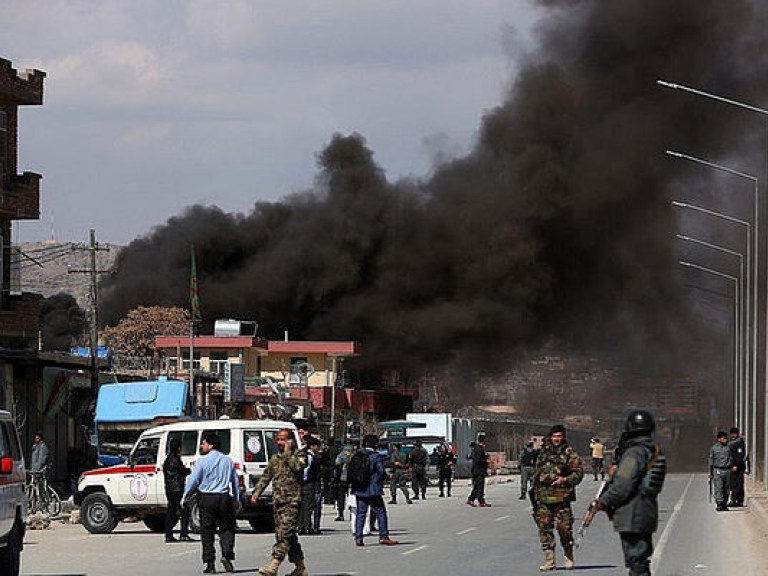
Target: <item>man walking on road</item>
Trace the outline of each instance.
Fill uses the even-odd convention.
[[[456,458],[448,445],[444,443],[439,445],[437,456],[437,467],[438,477],[439,497],[445,497],[445,489],[447,489],[447,496],[450,497],[451,493],[453,474],[456,462]]]
[[[747,467],[746,449],[744,439],[740,437],[738,428],[732,427],[730,430],[730,438],[728,443],[728,447],[731,453],[732,463],[728,482],[730,498],[727,505],[734,507],[742,507],[744,502],[744,476]]]
[[[173,535],[173,530],[177,522],[181,517],[180,541],[191,541],[189,534],[189,521],[190,515],[189,506],[181,506],[183,496],[186,477],[190,474],[190,470],[183,464],[181,457],[181,442],[176,438],[172,438],[169,444],[169,453],[163,464],[163,473],[167,505],[165,527],[165,542],[177,542]]]
[[[666,472],[666,461],[659,447],[653,443],[652,435],[655,429],[655,423],[651,414],[643,409],[629,413],[617,451],[620,455],[615,472],[606,490],[596,503],[597,509],[608,511],[615,529],[620,535],[626,566],[629,570],[629,576],[650,576],[650,560],[653,550],[652,534],[658,528],[658,510],[657,497],[662,488]]]
[[[570,503],[575,499],[575,488],[583,478],[583,471],[580,459],[577,453],[565,440],[565,429],[563,425],[555,425],[550,430],[538,458],[534,476],[534,488],[536,503],[536,518],[541,546],[545,556],[545,562],[540,568],[541,572],[556,570],[554,529],[556,525],[565,557],[565,566],[567,570],[574,568],[573,542],[573,514]]]
[[[599,438],[593,438],[590,445],[592,456],[592,470],[594,478],[594,482],[598,480],[598,473],[599,473],[603,481],[605,477],[604,456],[604,445],[600,442]]]
[[[202,434],[201,449],[204,456],[197,460],[193,471],[187,481],[183,499],[185,502],[193,490],[198,489],[200,496],[200,521],[202,536],[202,558],[205,565],[204,573],[215,573],[215,549],[214,545],[215,533],[219,530],[222,559],[222,564],[227,572],[233,572],[234,548],[236,524],[236,510],[240,507],[239,496],[239,485],[233,461],[227,456],[221,453],[219,436],[213,432],[207,431]]]
[[[258,569],[263,576],[277,576],[279,567],[287,555],[290,561],[295,564],[295,569],[290,576],[309,576],[304,561],[304,555],[297,535],[303,475],[307,462],[306,449],[296,450],[292,429],[285,428],[279,431],[275,440],[279,452],[272,456],[262,476],[255,487],[251,497],[251,503],[255,504],[262,493],[271,482],[273,486],[273,512],[276,542],[272,549],[270,565]]]
[[[406,456],[402,453],[400,444],[393,444],[391,453],[389,457],[389,465],[392,470],[390,485],[390,500],[389,504],[396,504],[397,494],[397,489],[401,490],[408,504],[412,504],[407,487],[406,466]]]
[[[716,511],[727,511],[728,485],[728,475],[733,465],[731,452],[728,446],[728,436],[723,430],[717,433],[717,442],[711,447],[708,462],[710,480],[714,482],[714,496],[716,504]]]
[[[532,485],[535,466],[539,451],[534,449],[533,445],[534,445],[533,441],[528,440],[524,449],[519,458],[521,474],[521,487],[519,499],[521,500],[525,500],[528,494],[529,488],[529,484]]]
[[[474,506],[477,499],[479,507],[490,507],[491,505],[485,502],[485,483],[488,471],[488,456],[485,450],[485,435],[481,434],[472,449],[471,456],[472,463],[471,467],[472,489],[467,501],[467,505]]]
[[[357,502],[355,529],[355,542],[357,546],[364,546],[363,533],[365,521],[370,506],[377,518],[379,536],[379,544],[387,546],[395,545],[399,543],[389,537],[387,512],[383,499],[383,486],[386,474],[385,469],[385,457],[376,451],[378,444],[378,435],[366,435],[363,440],[363,448],[353,456],[349,466],[351,487]],[[357,469],[362,464],[367,464],[367,470],[362,474],[368,477],[368,482],[364,485],[357,482]]]
[[[354,446],[351,442],[346,444],[341,452],[337,456],[335,460],[335,471],[337,491],[336,500],[337,510],[338,514],[334,521],[344,521],[344,510],[346,504],[349,487],[347,469],[348,462],[355,450]]]
[[[412,479],[412,489],[414,493],[414,500],[418,500],[421,493],[421,499],[426,500],[427,476],[427,469],[429,457],[428,453],[423,447],[421,441],[417,440],[414,444],[414,447],[408,455],[408,461],[411,469]]]

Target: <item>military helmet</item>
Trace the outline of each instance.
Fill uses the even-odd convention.
[[[639,433],[643,432],[648,433],[652,433],[655,429],[655,422],[651,413],[645,410],[633,410],[628,414],[625,426],[625,431],[628,433]]]

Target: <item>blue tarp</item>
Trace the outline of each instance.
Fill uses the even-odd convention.
[[[104,384],[99,389],[95,418],[96,422],[150,422],[157,417],[179,417],[184,415],[184,409],[187,401],[188,385],[183,381],[162,379],[157,381],[118,383]]]
[[[75,356],[84,357],[90,357],[90,348],[84,347],[75,347],[70,350],[70,354]],[[97,357],[105,359],[110,356],[110,348],[103,346],[99,346],[97,349]]]

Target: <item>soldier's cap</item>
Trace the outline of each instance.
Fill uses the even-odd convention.
[[[551,427],[549,431],[548,435],[551,436],[554,434],[561,433],[565,434],[565,427],[561,424],[556,424]]]

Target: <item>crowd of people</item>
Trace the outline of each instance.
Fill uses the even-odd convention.
[[[398,443],[381,450],[379,436],[367,434],[359,444],[351,441],[324,447],[321,439],[305,434],[302,448],[298,448],[293,430],[285,428],[276,435],[276,450],[250,496],[254,504],[271,483],[274,507],[275,541],[268,564],[258,569],[263,576],[275,576],[286,557],[295,567],[290,576],[309,576],[298,535],[320,535],[322,504],[336,505],[336,521],[346,521],[345,514],[348,509],[354,545],[365,546],[364,536],[377,531],[379,544],[388,547],[399,543],[389,535],[389,522],[384,494],[388,482],[391,505],[397,504],[400,492],[406,504],[427,497],[427,469],[431,457],[418,440],[407,454]],[[609,477],[589,509],[594,513],[605,510],[619,535],[630,576],[650,576],[650,558],[653,551],[652,536],[658,525],[657,497],[664,483],[667,464],[660,447],[652,441],[656,422],[648,411],[636,410],[629,415],[611,467],[604,467],[604,448],[597,437],[590,444],[593,479]],[[188,539],[189,519],[183,503],[194,490],[200,493],[200,520],[204,573],[215,573],[215,534],[219,535],[223,570],[233,572],[235,533],[240,488],[233,461],[219,451],[219,437],[208,431],[202,437],[201,450],[203,454],[190,474],[179,458],[180,446],[172,441],[164,469],[169,506],[165,540],[174,542],[173,527],[181,517],[181,539]],[[565,426],[555,424],[537,448],[530,440],[520,455],[521,499],[530,498],[544,560],[540,571],[557,570],[555,529],[558,535],[567,571],[575,567],[572,500],[584,476],[583,461],[567,440]],[[485,500],[485,484],[490,461],[482,434],[464,457],[471,461],[472,489],[465,503],[474,507],[491,507]],[[449,445],[436,446],[431,459],[437,471],[439,497],[450,497],[457,458]],[[736,436],[714,445],[709,462],[713,471],[728,467],[735,474],[738,465],[730,455],[739,453],[738,431],[732,432]],[[739,488],[735,480],[729,485],[733,499],[738,502]]]

